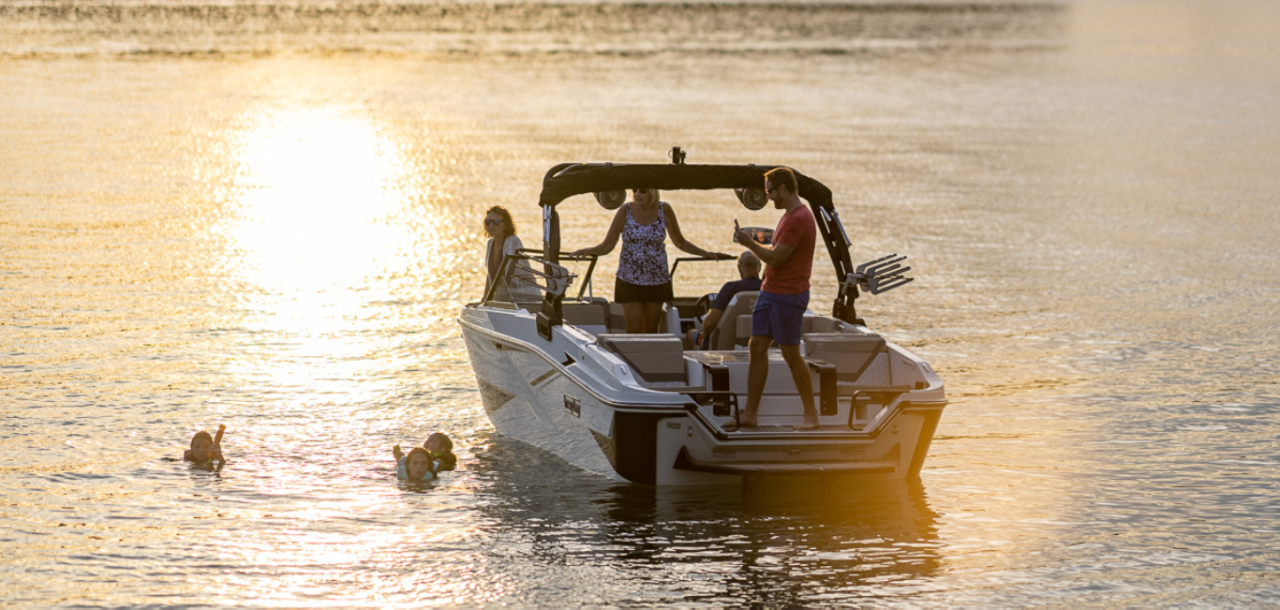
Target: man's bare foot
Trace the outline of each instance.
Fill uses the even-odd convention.
[[[744,428],[754,428],[758,425],[755,416],[740,416],[736,421],[728,421],[723,427],[724,431],[731,432]]]
[[[820,424],[816,415],[817,414],[806,414],[800,423],[794,426],[793,430],[798,431],[811,430],[819,428]]]

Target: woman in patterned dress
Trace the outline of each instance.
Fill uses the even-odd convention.
[[[665,240],[668,236],[678,249],[694,255],[708,258],[725,257],[729,255],[704,250],[685,239],[680,230],[676,215],[671,205],[660,200],[660,193],[655,189],[638,188],[633,190],[633,199],[619,209],[604,240],[598,245],[573,251],[572,255],[606,255],[614,249],[620,236],[623,242],[615,286],[615,302],[622,303],[627,333],[657,333],[663,304],[673,299],[672,285],[667,263]]]

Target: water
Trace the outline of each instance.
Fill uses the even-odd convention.
[[[463,5],[19,2],[0,6],[0,526],[0,598],[8,605],[244,604],[289,607],[453,604],[806,605],[888,603],[968,605],[1091,604],[1113,605],[1274,604],[1280,518],[1277,361],[1279,145],[1280,8],[1264,2],[1136,2],[1048,4],[665,4]],[[946,380],[951,400],[919,482],[852,489],[781,489],[712,494],[611,484],[491,431],[453,318],[482,288],[480,219],[489,205],[508,205],[528,242],[537,241],[539,179],[555,162],[608,160],[660,162],[671,144],[684,145],[694,163],[789,163],[831,186],[860,261],[893,251],[909,254],[917,282],[858,304],[872,326],[928,359]],[[431,430],[448,430],[459,444],[460,470],[425,488],[395,481],[389,446],[420,443]],[[731,223],[773,225],[772,212],[750,213],[713,196],[670,194],[691,240],[726,251]],[[212,474],[175,462],[193,432],[227,423],[227,468]],[[563,205],[567,248],[593,244],[610,216],[582,198]],[[681,278],[690,293],[729,279],[729,267],[704,266]],[[814,305],[831,302],[830,268],[819,259]]]

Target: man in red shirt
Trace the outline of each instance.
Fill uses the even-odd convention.
[[[772,247],[757,243],[745,230],[737,229],[736,240],[754,253],[766,266],[764,280],[753,315],[749,354],[748,402],[739,419],[741,427],[757,426],[757,412],[769,371],[768,352],[771,343],[777,343],[791,372],[804,406],[803,420],[793,429],[807,430],[819,427],[810,373],[800,351],[803,315],[808,306],[811,270],[816,237],[816,223],[812,213],[799,197],[796,177],[789,168],[781,167],[769,171],[764,175],[766,192],[776,208],[786,210],[774,233]],[[725,426],[725,430],[737,430],[734,423]]]

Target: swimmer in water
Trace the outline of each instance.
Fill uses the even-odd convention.
[[[437,472],[453,470],[456,468],[457,459],[456,455],[452,452],[453,447],[453,443],[447,435],[441,432],[435,432],[430,435],[422,446],[433,455],[435,460]]]
[[[190,442],[190,448],[184,452],[183,460],[194,462],[201,465],[210,464],[216,461],[220,464],[225,463],[220,444],[226,426],[220,424],[216,438],[205,431],[199,431],[192,438]]]
[[[429,481],[436,478],[435,465],[435,459],[431,452],[421,447],[414,447],[407,455],[403,453],[399,445],[394,445],[393,454],[397,461],[397,477],[403,480],[416,481]]]

